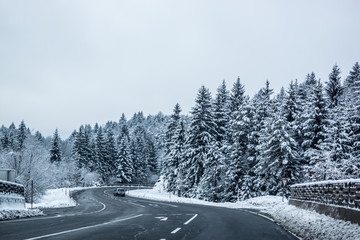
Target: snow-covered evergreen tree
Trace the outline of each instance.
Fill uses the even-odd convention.
[[[107,154],[105,137],[104,136],[102,127],[99,127],[96,134],[95,147],[95,161],[96,169],[99,173],[102,179],[103,183],[107,184],[109,181],[110,175],[109,168],[109,164],[107,161]]]
[[[51,145],[50,154],[50,162],[53,163],[59,163],[61,160],[61,140],[58,134],[58,130],[56,129],[53,136]]]
[[[132,160],[130,154],[129,143],[126,135],[120,136],[122,135],[119,135],[118,142],[118,149],[117,156],[115,164],[116,170],[116,176],[120,182],[124,182],[128,183],[133,181],[134,175],[134,170]]]
[[[214,121],[212,110],[212,99],[210,91],[203,85],[199,90],[195,101],[195,105],[192,109],[191,114],[192,114],[188,138],[187,137],[186,152],[186,161],[185,165],[186,173],[186,185],[189,189],[188,196],[195,196],[199,184],[204,173],[204,166],[209,159],[207,159],[212,144],[215,140],[216,132],[216,125]]]
[[[310,94],[309,99],[309,103],[305,110],[304,115],[304,121],[302,125],[302,130],[304,134],[304,140],[302,143],[302,147],[304,151],[304,156],[307,161],[306,164],[314,165],[318,160],[317,156],[320,156],[315,152],[319,149],[319,145],[324,141],[325,137],[325,126],[327,123],[327,112],[325,100],[323,93],[323,86],[319,79],[316,86]],[[311,169],[308,168],[307,173],[311,175]]]
[[[17,138],[17,142],[18,150],[20,151],[24,149],[24,142],[27,137],[28,133],[28,131],[24,122],[25,121],[21,121],[18,131]]]
[[[115,164],[117,159],[117,149],[114,136],[112,131],[113,130],[109,129],[107,131],[105,142],[106,140],[105,150],[106,148],[106,154],[105,158],[108,165],[108,173],[110,177],[114,177],[116,174],[116,168]]]
[[[281,190],[281,178],[287,178],[294,183],[298,182],[300,173],[299,158],[297,151],[298,146],[295,140],[291,137],[289,124],[286,120],[285,117],[280,114],[276,114],[271,118],[268,117],[266,127],[262,132],[261,139],[261,145],[259,145],[258,149],[260,153],[259,160],[255,167],[255,172],[258,177],[254,183],[261,194],[277,195]]]
[[[326,84],[325,91],[327,96],[328,104],[329,108],[333,108],[337,107],[340,103],[342,96],[343,92],[343,88],[341,84],[340,76],[340,70],[338,66],[334,64],[332,71],[329,75],[329,80]]]
[[[181,114],[181,108],[179,104],[176,104],[173,110],[173,114],[171,115],[171,119],[169,124],[168,124],[166,133],[165,137],[166,141],[165,146],[165,153],[164,160],[162,168],[162,172],[163,178],[166,184],[167,184],[166,188],[170,191],[175,191],[176,188],[177,174],[178,173],[181,156],[183,149],[182,149],[185,139],[184,132],[182,131],[179,132],[179,128],[183,128],[185,126],[181,120],[180,112]],[[183,134],[180,136],[175,134]],[[177,142],[181,140],[183,142]]]
[[[250,123],[253,117],[247,96],[245,96],[244,86],[240,83],[240,79],[238,78],[233,87],[231,93],[230,105],[232,110],[230,116],[230,122],[225,147],[225,151],[227,154],[223,168],[225,169],[224,184],[225,189],[222,197],[229,201],[233,201],[237,199],[237,195],[241,192],[242,177],[248,172],[249,166],[248,161],[249,153],[248,149],[249,145],[249,134],[252,128]]]

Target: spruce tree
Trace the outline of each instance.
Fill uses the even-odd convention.
[[[327,95],[328,103],[329,108],[333,108],[337,107],[340,103],[343,92],[343,86],[342,88],[339,74],[340,76],[340,70],[338,66],[334,64],[332,71],[329,75],[329,80],[326,84],[325,91]]]
[[[106,139],[106,147],[105,145],[106,151],[106,161],[108,165],[108,173],[110,177],[114,177],[116,174],[116,169],[115,164],[117,157],[117,150],[115,141],[113,133],[111,129],[109,129],[107,130]]]
[[[23,150],[25,146],[24,145],[25,139],[27,138],[28,132],[26,127],[24,121],[21,121],[21,125],[20,123],[17,136],[17,143],[18,149],[19,151]]]
[[[134,170],[130,155],[129,143],[127,138],[125,134],[124,136],[119,135],[118,142],[118,149],[117,156],[115,164],[116,168],[116,176],[119,180],[120,182],[124,183],[129,183],[133,181],[134,175]]]
[[[105,136],[104,138],[102,127],[100,126],[97,130],[96,138],[95,143],[95,163],[96,169],[99,173],[102,179],[103,183],[107,184],[109,180],[110,175],[109,172],[109,165],[107,161],[107,154]]]
[[[304,156],[306,161],[304,167],[308,169],[306,174],[311,174],[311,168],[316,162],[320,160],[318,152],[320,149],[320,144],[324,141],[325,137],[325,127],[328,119],[326,106],[325,99],[323,95],[323,86],[319,79],[319,81],[309,97],[310,102],[309,103],[305,110],[304,117],[304,121],[302,124],[302,129],[304,136],[304,140],[302,143],[302,147],[304,152]],[[310,164],[310,167],[306,166]]]
[[[214,120],[216,127],[216,140],[219,145],[219,146],[223,144],[226,136],[227,130],[229,126],[230,114],[230,97],[229,93],[226,88],[226,84],[224,80],[217,90],[217,92],[213,105],[214,105],[213,109],[214,113]],[[235,101],[235,97],[234,95],[234,99]],[[243,97],[242,94],[241,97]],[[238,100],[237,103],[239,102]]]
[[[61,140],[58,134],[58,130],[56,129],[53,136],[51,144],[50,155],[50,162],[53,163],[57,163],[61,162]]]
[[[213,119],[212,108],[212,98],[210,93],[208,89],[203,86],[199,89],[195,102],[195,106],[191,112],[192,113],[188,139],[187,140],[186,165],[186,171],[187,169],[186,178],[187,182],[186,185],[190,188],[189,196],[196,196],[196,191],[204,172],[204,165],[210,150],[212,142],[216,141],[215,140],[216,132],[216,126]]]
[[[279,193],[281,189],[281,178],[286,178],[293,182],[298,182],[300,171],[300,167],[298,161],[297,144],[295,140],[291,137],[289,125],[281,114],[276,114],[271,118],[268,117],[266,127],[262,132],[261,139],[261,145],[259,145],[258,149],[260,153],[259,161],[255,167],[255,172],[258,177],[254,183],[258,191],[262,194],[266,194],[275,195]]]

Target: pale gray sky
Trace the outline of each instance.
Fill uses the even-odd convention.
[[[276,92],[297,78],[302,82],[308,72],[314,71],[323,81],[327,79],[333,65],[337,63],[342,71],[342,77],[346,76],[355,62],[360,60],[360,0],[299,0],[295,1],[283,0],[222,1],[202,0],[103,0],[93,1],[47,0],[37,1],[0,0],[0,125],[9,126],[13,121],[17,127],[22,120],[34,131],[38,130],[46,136],[52,135],[56,127],[63,139],[82,124],[103,124],[109,120],[117,121],[124,112],[129,119],[134,112],[143,111],[145,115],[161,112],[169,115],[177,101],[186,115],[193,106],[198,89],[204,84],[214,95],[218,87],[225,78],[229,89],[239,75],[248,95],[252,96],[262,87],[267,79]]]

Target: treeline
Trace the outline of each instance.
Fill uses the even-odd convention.
[[[97,184],[133,183],[140,184],[156,182],[161,175],[167,189],[181,196],[201,198],[211,201],[233,201],[266,194],[278,195],[281,190],[281,178],[289,178],[289,184],[316,180],[354,178],[359,177],[360,157],[360,67],[357,62],[343,82],[340,76],[340,69],[336,64],[329,75],[329,79],[324,83],[317,79],[314,73],[308,74],[303,82],[293,81],[275,97],[268,81],[252,99],[245,94],[245,88],[238,77],[229,91],[224,81],[219,87],[214,98],[205,86],[200,87],[189,117],[182,115],[180,105],[176,104],[172,116],[166,116],[161,113],[144,117],[141,112],[135,114],[128,121],[123,114],[118,122],[108,122],[103,125],[83,125],[67,139],[61,140],[56,129],[52,137],[44,138],[39,131],[34,133],[22,121],[17,128],[13,123],[9,127],[1,126],[0,131],[0,168],[15,169],[17,173],[16,181],[25,185],[27,200],[30,195],[30,182],[34,182],[36,196],[40,196],[48,188],[79,186],[87,186]]]
[[[279,94],[274,96],[269,82],[252,98],[246,95],[239,77],[229,92],[224,81],[220,86],[214,99],[205,85],[199,89],[189,120],[182,116],[179,104],[176,105],[166,132],[165,141],[165,159],[162,166],[162,173],[166,188],[180,196],[193,197],[214,201],[233,201],[268,194],[275,195],[281,193],[281,178],[287,178],[290,184],[314,180],[339,179],[359,177],[360,158],[360,66],[356,63],[342,84],[338,65],[333,67],[328,79],[324,84],[312,73],[307,75],[304,82],[291,82],[287,89],[282,88]]]
[[[38,132],[32,133],[23,120],[17,129],[13,123],[9,127],[1,126],[0,131],[0,168],[15,169],[17,176],[16,181],[26,186],[26,199],[30,200],[30,185],[32,180],[34,184],[35,197],[39,197],[47,189],[51,188],[77,186],[87,186],[107,184],[129,183],[142,184],[153,183],[158,180],[159,164],[159,158],[162,154],[161,143],[161,137],[169,118],[161,113],[153,116],[144,117],[142,112],[134,114],[130,121],[126,119],[124,113],[118,122],[108,122],[103,126],[96,124],[92,127],[88,125],[81,125],[78,131],[74,131],[68,139],[62,141],[56,129],[52,137],[45,138]]]

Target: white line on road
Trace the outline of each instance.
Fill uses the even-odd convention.
[[[145,208],[146,206],[136,203],[130,201],[126,201],[126,202],[131,204]],[[124,202],[125,202],[125,201],[124,201]]]
[[[99,210],[93,212],[87,213],[85,214],[92,214],[101,212],[105,210],[106,209],[106,205],[103,203],[99,201],[96,202],[101,203],[99,204],[103,205],[103,208]]]
[[[118,222],[120,222],[128,220],[139,217],[140,217],[144,214],[139,214],[141,215],[138,215],[130,217],[117,220],[108,222],[105,223],[88,226],[74,229],[60,232],[44,235],[36,237],[25,239],[26,240],[35,240],[50,237],[56,236],[60,235],[77,231],[93,228],[110,224]]]
[[[199,215],[197,214],[194,215],[194,216],[184,223],[184,225],[187,225],[188,224]]]
[[[153,204],[162,205],[173,207],[179,207],[176,205],[170,204],[159,202],[155,202],[141,199],[141,201],[139,198],[138,202],[144,202]]]
[[[180,230],[182,228],[177,228],[170,233],[173,234],[174,234]]]

